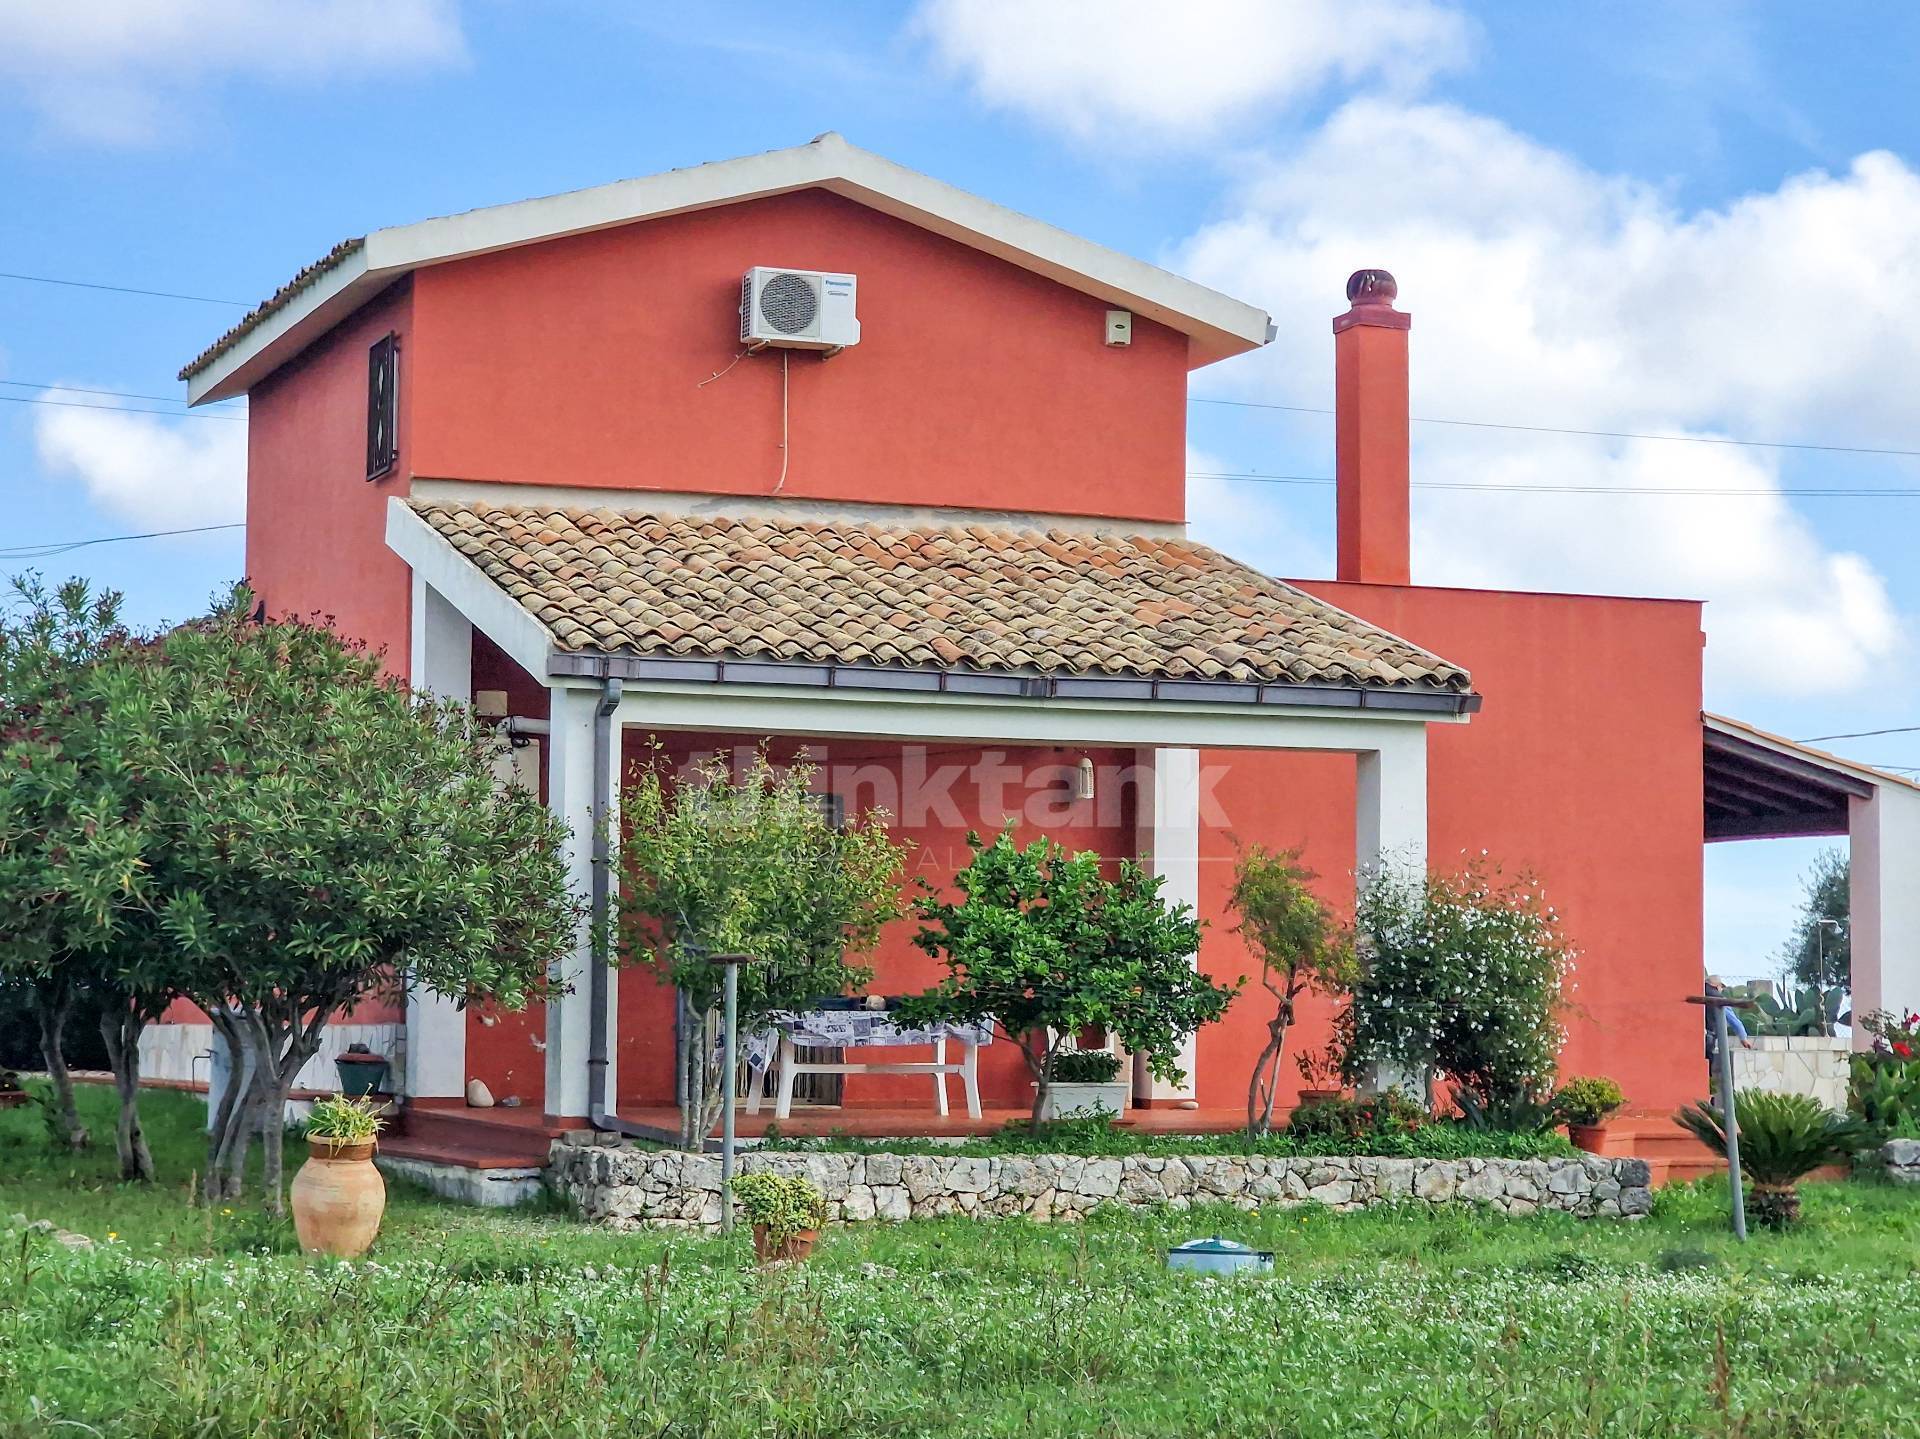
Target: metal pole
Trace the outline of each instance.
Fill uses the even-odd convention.
[[[1817,966],[1814,986],[1815,992],[1816,1012],[1823,1033],[1828,1029],[1825,1011],[1826,970],[1824,956],[1824,938],[1829,921],[1822,918],[1816,920],[1817,954]]]
[[[730,1233],[733,1227],[732,1185],[735,1157],[735,1113],[737,1078],[738,962],[728,962],[725,967],[723,1103],[721,1195],[723,1233]]]
[[[1734,1094],[1733,1069],[1725,1004],[1712,1004],[1711,1008],[1716,1042],[1717,1065],[1719,1070],[1720,1108],[1725,1135],[1731,1199],[1733,1228],[1736,1238],[1744,1243],[1747,1233],[1739,1152],[1736,1106]]]

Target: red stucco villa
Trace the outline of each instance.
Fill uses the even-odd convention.
[[[578,883],[588,889],[590,816],[618,768],[656,740],[677,756],[760,744],[813,754],[840,803],[892,809],[914,874],[951,875],[967,832],[1012,816],[1073,846],[1141,856],[1210,923],[1198,963],[1228,977],[1250,967],[1223,911],[1236,841],[1301,847],[1337,898],[1369,861],[1457,864],[1464,850],[1538,873],[1583,952],[1564,1070],[1613,1075],[1642,1112],[1665,1112],[1702,1091],[1700,1024],[1703,840],[1846,833],[1854,845],[1856,1004],[1920,1004],[1920,896],[1883,878],[1920,851],[1920,789],[1702,712],[1702,607],[1669,600],[1425,587],[1410,582],[1407,316],[1384,272],[1360,271],[1333,326],[1338,448],[1338,575],[1280,582],[1185,537],[1187,375],[1271,340],[1264,311],[897,166],[829,134],[799,147],[371,232],[306,269],[184,369],[193,402],[250,397],[247,572],[273,613],[328,613],[420,688],[472,698],[515,730],[514,772],[575,826]],[[358,1039],[395,1058],[417,1118],[391,1147],[432,1159],[460,1150],[455,1124],[495,1126],[474,1162],[505,1164],[596,1112],[642,1121],[673,1109],[672,994],[632,971],[593,985],[583,944],[563,998],[519,1016],[424,996],[347,1016],[312,1076],[325,1084],[335,1050]],[[1184,1090],[1137,1081],[1136,1103],[1226,1111],[1242,1100],[1265,1017],[1250,1000],[1196,1040]],[[837,1113],[934,1118],[924,1075],[848,1074]],[[151,1072],[202,1079],[207,1027],[185,1011],[148,1038]],[[902,927],[879,951],[876,991],[922,989],[934,976]],[[1024,1108],[1025,1071],[1004,1044],[980,1054],[987,1109]],[[603,1087],[589,1062],[597,994],[611,1046]],[[475,1078],[513,1111],[473,1116],[461,1098]],[[1312,1012],[1298,1043],[1324,1040],[1325,1013]]]

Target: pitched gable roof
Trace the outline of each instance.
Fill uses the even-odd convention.
[[[869,521],[667,515],[549,505],[513,506],[414,499],[407,506],[542,626],[559,652],[1079,676],[1281,687],[1317,686],[1467,698],[1472,687],[1466,670],[1279,581],[1186,539],[969,526],[899,526]]]
[[[395,280],[418,268],[561,237],[810,188],[826,189],[1161,323],[1189,337],[1192,364],[1204,364],[1261,346],[1271,337],[1267,313],[1213,290],[905,168],[828,132],[806,145],[378,230],[340,245],[300,273],[182,369],[191,404],[238,395]]]

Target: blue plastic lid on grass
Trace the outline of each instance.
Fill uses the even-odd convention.
[[[1168,1251],[1167,1264],[1169,1269],[1200,1273],[1271,1273],[1275,1255],[1270,1251],[1256,1251],[1243,1244],[1217,1236],[1187,1242]]]

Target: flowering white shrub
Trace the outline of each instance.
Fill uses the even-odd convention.
[[[1355,916],[1364,976],[1353,991],[1350,1065],[1387,1064],[1444,1076],[1482,1102],[1505,1105],[1543,1098],[1551,1086],[1566,1034],[1561,1019],[1577,951],[1531,877],[1507,880],[1482,857],[1455,876],[1389,869],[1365,878]]]

